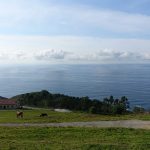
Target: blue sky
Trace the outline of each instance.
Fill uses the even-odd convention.
[[[74,1],[68,0],[15,0],[0,0],[0,62],[12,63],[12,61],[16,63],[97,63],[134,62],[132,63],[141,62],[149,62],[150,58],[150,0],[125,0],[127,1],[119,0],[79,0]]]

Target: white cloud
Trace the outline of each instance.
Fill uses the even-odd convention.
[[[79,63],[85,61],[85,62],[98,61],[98,57],[97,57],[96,53],[89,53],[85,54],[75,53],[71,53],[73,54],[69,56],[68,59],[68,60],[72,61],[79,62]]]
[[[52,49],[50,50],[43,50],[35,52],[34,51],[29,53],[25,51],[18,51],[10,53],[11,52],[1,52],[0,55],[0,61],[18,62],[22,62],[31,63],[32,61],[37,62],[41,61],[44,62],[52,62],[59,63],[60,61],[66,63],[64,62],[73,63],[84,63],[82,62],[89,63],[103,63],[124,62],[122,63],[127,62],[142,62],[149,61],[150,59],[150,52],[143,52],[145,53],[136,52],[120,51],[109,49],[103,49],[96,52],[89,52],[80,54],[79,52],[74,52],[70,53],[69,51],[57,50]]]
[[[0,36],[0,60],[7,61],[13,61],[30,63],[35,62],[46,62],[50,63],[52,62],[56,63],[60,62],[69,63],[78,63],[83,62],[90,63],[94,62],[94,63],[122,61],[127,62],[135,62],[142,61],[144,62],[149,60],[150,56],[150,40],[127,39],[110,39],[86,37],[61,36],[23,36]]]
[[[53,50],[45,50],[35,53],[35,58],[39,60],[42,60],[49,61],[53,59],[57,59],[55,60],[59,59],[57,60],[61,59],[59,60],[64,59],[65,59],[65,58],[68,54],[69,53],[62,50],[57,50],[51,49]]]
[[[126,51],[120,51],[109,49],[104,49],[100,50],[96,52],[92,52],[84,54],[80,55],[82,54],[76,54],[78,53],[70,55],[69,59],[72,60],[80,61],[95,62],[99,62],[97,63],[104,62],[126,62],[133,61],[131,62],[137,61],[140,57],[140,60],[143,60],[144,59],[143,54],[139,53],[135,53],[131,52],[133,53]]]
[[[25,28],[27,24],[30,24],[30,26],[40,25],[43,31],[45,26],[46,27],[50,30],[50,26],[55,26],[60,27],[68,25],[67,27],[72,28],[76,28],[77,26],[78,30],[80,30],[82,26],[82,30],[84,29],[83,27],[89,26],[93,28],[97,27],[99,29],[104,29],[115,32],[124,33],[128,32],[129,33],[145,33],[149,32],[150,28],[150,16],[139,14],[130,13],[118,11],[102,9],[94,9],[89,7],[74,5],[76,6],[70,5],[72,6],[59,5],[55,3],[50,2],[52,3],[47,4],[43,2],[39,1],[35,1],[31,0],[33,1],[9,1],[9,3],[4,1],[0,3],[0,27],[5,27],[7,26],[15,28],[21,28],[21,27]]]
[[[118,51],[110,49],[102,49],[104,50],[100,50],[97,54],[100,58],[104,59],[108,59],[113,60],[114,59],[125,60],[136,59],[138,55],[137,54],[137,53],[130,52],[126,51]]]
[[[3,52],[1,52],[0,55],[0,61],[5,60],[8,58],[7,54]]]
[[[44,34],[43,30],[50,30],[55,34],[48,36],[41,36],[39,35],[33,36],[31,32],[30,35],[25,36],[5,35],[0,35],[0,60],[5,61],[3,60],[17,61],[19,62],[24,61],[28,63],[35,61],[46,61],[51,62],[64,61],[77,63],[78,62],[103,62],[108,61],[121,60],[126,62],[131,61],[146,61],[150,60],[150,40],[142,39],[101,38],[97,37],[92,37],[92,33],[90,37],[82,36],[73,36],[74,34],[79,35],[77,34],[85,35],[81,33],[89,33],[87,29],[89,29],[91,33],[96,30],[97,32],[106,31],[110,33],[112,32],[119,33],[119,35],[127,35],[127,36],[131,34],[136,35],[150,35],[150,16],[147,15],[130,13],[118,11],[102,9],[96,9],[89,6],[69,5],[55,3],[51,1],[47,3],[39,0],[26,0],[28,1],[20,0],[14,0],[2,1],[0,0],[0,30],[3,34],[3,27],[5,28],[5,32],[7,32],[7,27],[9,28],[8,33],[10,29],[14,29],[14,32],[17,33],[15,29],[25,32],[22,34],[29,34],[28,31],[32,31],[36,33]],[[63,26],[68,33],[65,37],[62,32],[61,36],[56,36],[55,33],[56,31],[61,32]],[[39,26],[39,30],[37,31],[33,29]]]
[[[30,55],[29,54],[29,53],[24,52],[26,51],[22,51],[18,50],[20,51],[15,51],[11,53],[7,53],[8,58],[12,60],[20,60],[18,61],[23,60],[25,60],[33,57]]]
[[[150,60],[150,53],[144,53],[143,55],[142,53],[142,58],[145,60]]]

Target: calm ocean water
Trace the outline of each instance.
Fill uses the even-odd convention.
[[[131,105],[139,105],[144,107],[150,109],[150,64],[130,65],[126,65],[122,64],[114,65],[104,64],[106,65],[53,65],[35,66],[31,65],[25,66],[0,66],[0,95],[2,96],[11,97],[23,93],[42,90],[44,89],[49,91],[53,93],[60,93],[69,95],[74,96],[88,96],[91,98],[103,99],[105,97],[112,95],[116,98],[122,96],[127,96],[129,100]]]

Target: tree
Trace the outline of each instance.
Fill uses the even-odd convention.
[[[112,95],[111,95],[109,99],[109,102],[111,105],[114,101],[114,99]]]
[[[104,98],[104,100],[102,101],[95,99],[93,100],[88,97],[73,97],[61,94],[52,94],[45,90],[40,91],[42,92],[36,92],[28,93],[16,96],[13,98],[16,100],[22,105],[32,106],[41,107],[60,108],[66,108],[66,109],[82,111],[87,112],[101,114],[122,114],[126,112],[126,108],[128,108],[129,102],[128,104],[128,99],[124,96],[119,100],[120,99],[115,99],[115,101],[113,96],[111,96],[108,98]]]

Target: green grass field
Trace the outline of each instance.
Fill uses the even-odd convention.
[[[35,127],[24,127],[12,128],[0,127],[0,149],[5,150],[5,149],[14,150],[102,150],[100,149],[109,150],[149,150],[150,148],[150,130],[138,130],[132,129],[112,128],[105,128],[107,129],[101,128],[68,128],[70,127],[64,128],[57,128],[47,127],[43,128]]]
[[[38,110],[24,110],[24,117],[23,119],[19,118],[16,118],[16,111],[14,110],[1,110],[0,113],[0,123],[37,123],[42,123],[59,122],[70,122],[87,121],[92,121],[109,120],[126,120],[131,119],[146,120],[150,120],[150,114],[138,114],[120,115],[114,115],[116,116],[110,115],[95,115],[86,113],[74,112],[68,113],[56,112],[49,110],[44,109],[40,109]],[[39,117],[41,113],[47,113],[48,115],[48,117]]]
[[[0,150],[43,150],[103,150],[146,150],[150,150],[150,130],[131,129],[121,128],[84,128],[68,127],[64,128],[60,127],[59,128],[53,127],[0,127]],[[67,113],[55,112],[50,110],[42,109],[37,110],[24,110],[24,119],[16,118],[16,110],[5,110],[0,111],[0,123],[36,123],[59,122],[67,122],[88,121],[111,120],[122,120],[133,119],[146,120],[150,120],[150,115],[146,114],[139,114],[135,115],[135,114],[117,116],[101,115],[94,115],[85,113],[75,112]],[[49,117],[38,117],[42,113],[47,113]]]

